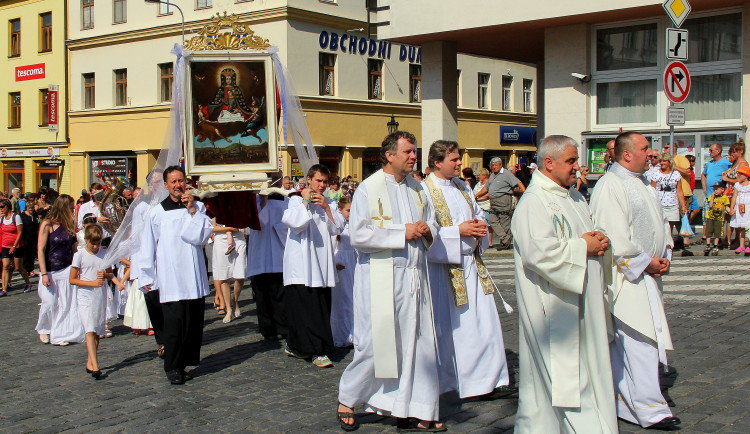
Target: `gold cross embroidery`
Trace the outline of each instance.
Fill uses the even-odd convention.
[[[416,203],[417,206],[421,207],[425,207],[426,205],[423,201],[421,196],[421,192],[417,190],[418,191],[416,191],[419,202]]]
[[[389,220],[393,217],[383,215],[383,208],[382,203],[380,199],[378,199],[379,216],[373,216],[372,219],[379,222],[379,227],[384,227],[384,221]]]
[[[622,259],[618,265],[618,268],[626,267],[629,268],[629,262],[633,259],[631,258],[627,259]]]

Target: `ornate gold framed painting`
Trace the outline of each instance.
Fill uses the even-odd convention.
[[[277,112],[272,57],[266,53],[243,53],[223,51],[192,53],[188,60],[186,72],[185,125],[185,156],[186,170],[189,175],[199,175],[229,173],[236,174],[277,170]]]

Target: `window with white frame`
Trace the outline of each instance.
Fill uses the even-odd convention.
[[[529,79],[523,79],[523,108],[524,112],[532,112],[533,108],[532,107],[532,90],[533,80]]]
[[[199,9],[211,8],[212,6],[212,0],[197,0],[197,4],[196,8]]]
[[[478,108],[489,108],[489,88],[490,74],[484,73],[478,73]]]
[[[512,110],[512,94],[513,76],[502,76],[502,110],[507,111]]]
[[[666,60],[666,48],[663,43],[657,43],[657,34],[664,29],[656,22],[610,27],[603,27],[596,30],[596,54],[593,61],[593,87],[596,97],[596,123],[602,125],[637,123],[657,123],[667,100],[660,98],[662,75]],[[693,16],[684,23],[682,28],[689,30],[688,60],[691,76],[691,92],[681,105],[686,108],[686,121],[741,120],[742,60],[742,13],[725,13]]]

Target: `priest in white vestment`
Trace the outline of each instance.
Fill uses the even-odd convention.
[[[663,214],[657,192],[643,174],[648,168],[649,142],[643,135],[630,132],[619,134],[615,144],[615,164],[597,183],[592,196],[591,204],[594,220],[610,238],[612,245],[612,262],[607,265],[613,270],[608,292],[609,307],[614,316],[615,338],[611,345],[611,353],[618,417],[641,426],[659,429],[671,429],[680,424],[680,420],[673,416],[660,389],[658,367],[660,362],[667,366],[666,350],[673,349],[663,303],[663,292],[661,276],[669,271],[673,243],[669,224]]]
[[[488,246],[488,230],[483,211],[478,206],[470,187],[460,179],[461,158],[458,143],[439,140],[432,144],[429,151],[429,165],[432,171],[422,183],[440,226],[437,236],[428,253],[430,280],[438,340],[441,393],[456,389],[461,398],[484,395],[509,384],[509,376],[501,326],[494,298],[495,289],[480,255]]]
[[[612,382],[607,331],[609,314],[606,307],[602,256],[608,247],[608,239],[595,229],[587,202],[578,191],[569,189],[579,169],[577,143],[567,136],[551,136],[544,139],[538,150],[539,169],[534,172],[530,185],[522,196],[514,213],[511,226],[514,242],[516,288],[520,321],[519,352],[520,365],[519,402],[515,422],[516,433],[614,433],[618,431]]]
[[[149,290],[154,285],[158,286],[163,316],[164,367],[168,380],[173,384],[183,384],[186,380],[185,368],[189,365],[194,366],[199,364],[204,322],[205,298],[209,293],[209,289],[203,250],[213,231],[211,219],[205,214],[205,205],[194,200],[188,191],[184,169],[179,166],[170,166],[164,169],[164,181],[169,194],[161,203],[152,208],[144,225],[139,254],[139,285]]]
[[[382,169],[365,180],[355,192],[349,221],[351,244],[359,253],[354,280],[354,356],[340,380],[338,419],[342,428],[349,431],[358,427],[352,410],[363,404],[365,411],[397,417],[399,427],[444,429],[444,425],[436,422],[439,417],[439,385],[435,328],[427,269],[427,251],[437,232],[437,226],[425,192],[410,174],[416,161],[415,138],[411,133],[397,131],[386,137],[381,147]]]

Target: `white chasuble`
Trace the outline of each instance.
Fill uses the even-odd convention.
[[[484,222],[484,214],[477,204],[470,189],[463,181],[441,179],[431,173],[430,180],[443,196],[451,215],[452,226],[441,226],[428,254],[430,265],[429,272],[438,340],[441,394],[450,390],[457,390],[461,398],[487,394],[499,387],[510,384],[501,326],[493,293],[485,294],[479,278],[474,252],[479,248],[481,253],[488,247],[488,235],[480,239],[460,236],[459,224],[476,218]],[[459,306],[455,304],[448,264],[458,265],[463,271],[468,303]],[[458,186],[466,191],[473,200],[470,205]],[[431,194],[427,194],[430,204],[435,208]],[[426,192],[431,193],[424,182]]]
[[[408,176],[400,182],[381,170],[372,175],[359,186],[353,198],[349,223],[351,245],[359,252],[354,277],[354,322],[353,343],[355,352],[340,381],[339,402],[352,408],[364,403],[365,410],[402,418],[413,417],[425,420],[437,420],[439,411],[439,391],[436,338],[431,299],[427,276],[426,244],[424,239],[406,241],[405,223],[427,222],[434,240],[437,234],[437,224],[424,192],[417,196],[414,191],[421,191],[415,180]],[[389,377],[392,363],[395,362],[396,376]],[[383,261],[390,265],[389,273],[383,272]],[[377,358],[383,363],[383,370],[376,370]],[[392,308],[383,312],[383,306],[391,304]]]
[[[181,203],[174,203],[169,196],[165,200],[151,209],[144,225],[138,257],[140,271],[138,275],[140,286],[154,285],[159,288],[160,303],[202,298],[210,294],[203,250],[213,231],[213,224],[205,213],[205,205],[198,201],[194,202],[196,212],[193,217]]]
[[[563,188],[537,170],[515,210],[511,226],[514,242],[516,288],[520,321],[519,352],[520,365],[519,400],[515,429],[520,433],[590,432],[615,433],[617,427],[607,331],[609,318],[605,300],[602,259],[587,256],[587,244],[580,236],[595,229],[588,206],[580,193]]]
[[[662,279],[643,272],[653,257],[666,257],[671,260],[672,237],[668,222],[663,214],[656,190],[642,175],[629,171],[617,163],[597,183],[591,198],[591,206],[594,220],[606,233],[612,244],[612,276],[608,293],[610,308],[615,317],[660,346],[660,352],[673,349],[662,300]],[[666,364],[666,359],[661,361]]]
[[[609,264],[613,277],[607,282],[609,307],[615,318],[615,335],[610,347],[618,416],[646,427],[672,415],[659,387],[658,363],[667,364],[666,351],[673,348],[663,303],[662,279],[644,272],[652,257],[665,257],[671,260],[672,237],[668,222],[664,216],[656,191],[644,176],[630,171],[616,163],[598,182],[592,196],[592,209],[595,222],[604,230],[611,241],[612,260]]]

